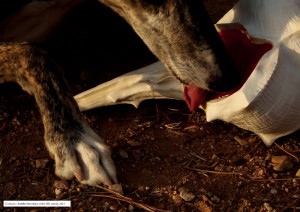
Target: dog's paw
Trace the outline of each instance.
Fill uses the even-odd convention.
[[[105,145],[100,137],[84,122],[82,131],[76,132],[74,137],[68,136],[72,141],[65,142],[46,142],[49,151],[51,156],[55,158],[55,172],[58,177],[65,179],[70,179],[75,176],[81,183],[91,185],[103,184],[110,185],[117,182],[116,171],[115,166],[111,157],[111,153],[109,147]]]

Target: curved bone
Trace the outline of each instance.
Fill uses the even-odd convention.
[[[152,99],[174,99],[183,100],[183,85],[178,80],[171,76],[161,62],[157,62],[150,65],[118,77],[79,94],[74,97],[78,104],[81,111],[92,109],[98,107],[119,104],[131,104],[137,107],[143,100]]]

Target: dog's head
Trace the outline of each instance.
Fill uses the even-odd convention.
[[[206,11],[202,1],[198,0],[103,0],[99,0],[112,8],[124,18],[129,23],[150,49],[165,65],[171,74],[173,75],[184,84],[188,85],[192,85],[208,91],[225,91],[230,89],[236,85],[237,78],[231,61],[217,32]]]

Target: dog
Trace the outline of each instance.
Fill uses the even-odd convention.
[[[51,156],[55,161],[55,172],[58,177],[65,179],[77,178],[81,183],[91,185],[104,184],[109,185],[117,183],[116,170],[112,159],[110,150],[83,118],[62,74],[62,68],[43,51],[34,45],[31,41],[36,41],[41,38],[46,39],[49,33],[58,23],[61,18],[55,18],[46,26],[31,24],[48,18],[48,12],[52,8],[59,8],[58,17],[62,17],[74,7],[79,6],[83,0],[54,0],[47,2],[32,2],[19,10],[18,14],[31,14],[26,22],[31,26],[38,27],[30,31],[26,29],[21,34],[5,35],[10,39],[1,39],[11,41],[0,43],[0,83],[9,82],[16,82],[27,92],[34,96],[42,117],[45,133],[45,144]],[[114,0],[100,0],[101,3],[109,7],[126,20],[154,54],[165,65],[169,72],[181,82],[195,91],[205,93],[229,90],[235,86],[238,81],[234,66],[217,32],[206,11],[202,1],[196,0],[128,0],[124,1]],[[9,19],[2,25],[2,29],[9,23],[19,23],[15,16]],[[14,42],[14,40],[23,40],[24,42]],[[39,13],[34,14],[38,9]]]

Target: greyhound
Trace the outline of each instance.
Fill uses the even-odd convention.
[[[44,52],[29,42],[2,42],[0,46],[0,83],[11,81],[19,84],[25,91],[34,96],[42,117],[45,133],[45,144],[51,156],[55,161],[55,172],[58,177],[68,179],[75,177],[83,184],[96,185],[101,183],[110,185],[117,182],[116,171],[109,148],[103,141],[92,129],[83,118],[62,74],[59,65]],[[207,93],[217,91],[227,91],[234,87],[239,80],[232,62],[201,0],[98,0],[112,9],[127,21],[148,47],[166,67],[170,74],[177,78],[180,82],[186,85],[190,90],[187,95],[197,92]],[[65,0],[61,1],[53,0],[51,4],[59,4],[63,8],[71,8],[76,1]],[[37,35],[30,36],[26,34],[24,40],[35,40]],[[41,30],[38,34],[42,34],[49,28]],[[55,27],[56,21],[51,24]],[[63,9],[62,15],[66,13]]]

